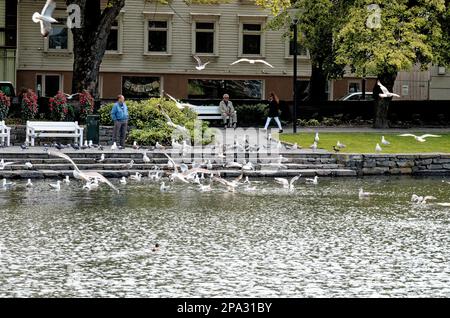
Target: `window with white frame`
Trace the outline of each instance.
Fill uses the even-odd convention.
[[[171,41],[172,19],[173,13],[157,13],[145,12],[144,15],[146,16],[145,25],[145,33],[144,54],[155,55],[171,55]]]
[[[239,16],[240,25],[239,30],[240,30],[239,39],[239,56],[251,56],[264,57],[265,53],[265,42],[264,27],[267,16]]]
[[[58,91],[62,90],[62,76],[58,74],[37,74],[36,79],[36,91],[39,97],[52,97],[56,95]]]
[[[48,49],[51,50],[68,50],[69,48],[69,32],[68,28],[66,24],[66,20],[59,18],[61,19],[57,19],[58,23],[53,23],[52,26],[52,31],[51,31],[49,36],[48,37]]]
[[[360,87],[361,83],[358,81],[352,81],[348,83],[348,93],[362,92]]]
[[[106,50],[106,54],[121,54],[122,52],[123,27],[123,19],[124,11],[122,11],[117,18],[113,23],[108,37]]]
[[[212,15],[202,14],[191,14],[192,20],[192,53],[202,55],[218,55],[219,30],[218,29],[219,24],[218,23],[220,16],[219,14]]]

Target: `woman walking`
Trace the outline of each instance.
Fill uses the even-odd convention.
[[[272,91],[269,94],[269,99],[268,97],[269,105],[269,112],[267,120],[264,129],[266,131],[273,117],[279,128],[279,133],[282,133],[283,131],[280,120],[279,119],[279,99],[277,95]]]

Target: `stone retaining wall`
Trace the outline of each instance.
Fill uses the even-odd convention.
[[[347,168],[350,169],[356,170],[358,175],[441,175],[450,174],[450,154],[366,154],[368,155],[360,154],[341,154],[336,155],[337,163],[341,164]]]

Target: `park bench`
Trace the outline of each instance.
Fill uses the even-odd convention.
[[[195,106],[194,110],[198,115],[198,119],[222,119],[221,112],[220,114],[219,106]]]
[[[5,125],[5,121],[0,121],[0,136],[2,145],[5,145],[5,137],[6,139],[6,145],[9,146],[10,146],[10,132],[11,128]]]
[[[26,132],[26,143],[34,147],[35,138],[42,137],[53,137],[70,138],[74,138],[75,143],[83,144],[83,128],[79,127],[78,122],[59,122],[37,121],[27,121]]]

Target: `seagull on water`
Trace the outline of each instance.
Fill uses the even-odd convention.
[[[126,178],[124,175],[120,180],[120,184],[125,185],[127,184]]]
[[[421,142],[425,142],[426,140],[425,138],[431,137],[438,138],[436,137],[441,137],[440,135],[426,134],[419,136],[417,136],[413,134],[402,134],[398,136],[407,137],[414,137],[416,141]]]
[[[247,62],[251,64],[260,63],[264,64],[272,68],[274,68],[274,66],[273,66],[264,60],[260,59],[253,60],[253,59],[242,58],[238,60],[237,60],[229,65],[234,65],[243,62]]]
[[[58,191],[61,189],[61,181],[59,180],[55,183],[57,184],[49,184],[50,187],[55,190]]]
[[[318,177],[317,175],[313,178],[307,178],[305,179],[306,183],[317,185],[318,183]]]
[[[6,178],[3,178],[3,180],[2,184],[4,189],[8,189],[14,186],[16,184],[13,182],[8,182]]]
[[[160,190],[161,192],[165,192],[169,190],[170,188],[170,186],[166,186],[165,183],[166,182],[162,182],[160,186]]]
[[[28,179],[27,182],[26,187],[33,187],[33,182],[32,184],[31,179]]]
[[[389,92],[389,91],[386,87],[382,85],[380,81],[378,79],[377,83],[380,88],[382,92],[382,93],[379,94],[379,97],[384,98],[396,97],[400,97],[400,95],[393,93]]]
[[[390,145],[390,142],[386,140],[384,136],[382,136],[381,144],[382,143],[384,145]]]
[[[38,23],[40,23],[40,27],[41,33],[43,37],[47,37],[50,33],[52,30],[51,23],[57,23],[57,20],[52,17],[54,11],[56,7],[56,2],[52,0],[47,0],[45,5],[41,12],[42,13],[35,12],[32,17],[33,22]]]
[[[70,184],[70,179],[69,175],[66,175],[64,180],[62,181],[66,184]]]
[[[135,175],[131,175],[130,178],[130,179],[135,181],[140,182],[142,177],[142,176],[143,175],[138,172],[137,171]]]
[[[288,189],[291,191],[295,190],[294,189],[294,183],[301,177],[301,173],[300,175],[295,176],[289,181],[285,178],[274,178],[275,182],[283,186],[283,188]]]
[[[361,188],[360,188],[359,192],[358,196],[359,194],[359,199],[368,198],[370,196],[376,194],[374,193],[366,192]]]
[[[206,65],[210,63],[210,61],[208,61],[204,63],[201,60],[199,56],[195,55],[193,57],[197,62],[197,66],[195,68],[200,71],[204,69],[205,69]]]
[[[99,186],[97,179],[94,179],[94,180],[86,182],[86,183],[83,187],[83,189],[87,189],[89,191],[96,190],[100,187]]]

